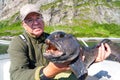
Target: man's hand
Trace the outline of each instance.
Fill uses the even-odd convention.
[[[70,63],[58,64],[57,64],[50,62],[49,63],[44,69],[43,72],[44,73],[46,77],[51,78],[55,76],[59,73],[69,70],[70,70],[70,68],[68,64]]]
[[[96,59],[95,62],[99,62],[104,60],[111,54],[111,50],[109,45],[107,43],[103,44],[103,42],[100,47],[98,49],[98,54]]]

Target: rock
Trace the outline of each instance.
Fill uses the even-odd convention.
[[[42,11],[45,23],[48,25],[65,25],[63,24],[71,25],[78,24],[78,25],[83,23],[88,24],[85,21],[89,22],[94,21],[92,22],[103,23],[111,23],[120,24],[120,8],[116,6],[113,5],[113,3],[117,0],[102,0],[104,1],[96,0],[81,0],[83,1],[77,0],[1,0],[3,4],[1,4],[2,7],[0,13],[0,20],[4,20],[9,18],[11,17],[19,11],[20,7],[27,3],[34,3],[39,6],[44,6],[48,8],[46,9],[40,8]]]

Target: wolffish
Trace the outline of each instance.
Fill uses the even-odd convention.
[[[110,40],[106,39],[105,39],[98,44],[93,47],[86,47],[82,46],[74,36],[61,31],[58,31],[54,32],[48,36],[49,37],[45,40],[46,46],[46,48],[44,53],[43,56],[50,61],[54,62],[55,63],[63,63],[67,62],[71,63],[69,65],[72,71],[76,76],[78,79],[79,80],[85,80],[86,77],[88,72],[87,69],[94,61],[98,53],[98,47],[99,47],[101,43],[107,43],[114,49],[113,51],[119,48],[120,48],[119,46],[115,46],[117,45]],[[117,55],[120,59],[120,52],[119,50],[115,55],[117,54]],[[82,58],[83,54],[85,56],[85,60],[83,62]],[[117,53],[119,52],[119,54]]]

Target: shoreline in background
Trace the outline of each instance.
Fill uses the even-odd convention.
[[[90,40],[93,41],[105,39],[115,40],[116,42],[116,40],[119,41],[120,41],[120,38],[110,37],[77,37],[78,40],[81,40],[82,39],[86,41]],[[11,40],[13,37],[14,36],[0,36],[0,40]]]
[[[14,37],[11,36],[0,36],[0,40],[10,40]]]

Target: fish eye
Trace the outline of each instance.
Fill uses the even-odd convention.
[[[64,34],[60,34],[59,37],[62,38],[64,37]]]

